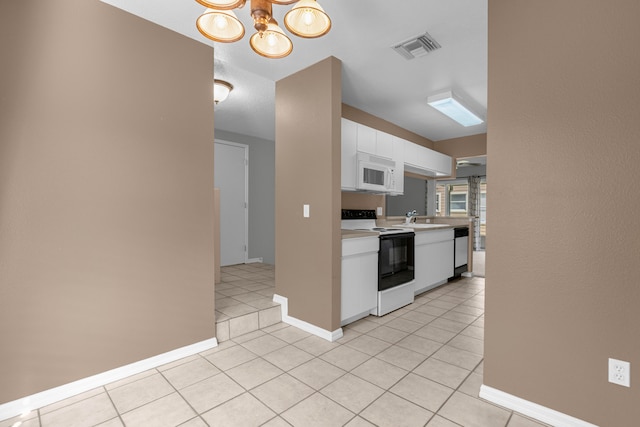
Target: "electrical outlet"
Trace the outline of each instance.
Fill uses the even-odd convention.
[[[608,361],[608,378],[609,382],[623,386],[630,387],[630,363],[625,361],[609,358]]]

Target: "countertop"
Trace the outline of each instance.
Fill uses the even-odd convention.
[[[379,233],[366,231],[356,230],[349,230],[341,229],[342,237],[342,239],[356,238],[369,237],[377,237]]]
[[[358,230],[349,230],[341,229],[342,239],[358,238],[367,237],[377,237],[378,233],[374,232]],[[412,224],[407,225],[402,223],[394,225],[402,225],[403,228],[409,228],[413,229],[415,233],[429,232],[433,231],[451,229],[459,227],[466,227],[463,225],[433,224],[436,225],[442,225],[442,227],[424,228],[416,227],[412,227]],[[383,225],[387,228],[395,224],[387,224]]]

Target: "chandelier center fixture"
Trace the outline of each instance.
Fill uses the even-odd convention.
[[[286,5],[295,4],[291,10],[285,14],[284,19],[285,27],[294,35],[305,38],[316,38],[324,35],[331,29],[331,20],[316,0],[250,0],[250,7],[256,33],[252,35],[249,41],[251,48],[257,53],[268,58],[283,58],[290,54],[293,49],[293,44],[291,40],[278,25],[272,14],[272,5]],[[207,8],[196,21],[196,25],[201,34],[214,41],[226,43],[230,43],[242,39],[245,33],[244,26],[236,16],[232,9],[241,8],[245,5],[246,0],[195,0]]]

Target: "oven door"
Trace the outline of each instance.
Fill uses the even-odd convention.
[[[378,266],[379,270],[378,291],[385,290],[411,281],[415,279],[414,260],[414,239],[415,233],[411,232],[407,233],[403,233],[384,235],[380,236],[380,245]]]

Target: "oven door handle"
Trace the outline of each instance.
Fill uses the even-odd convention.
[[[401,237],[412,237],[416,236],[414,232],[408,232],[404,233],[397,233],[385,235],[380,235],[380,240],[388,240]]]

